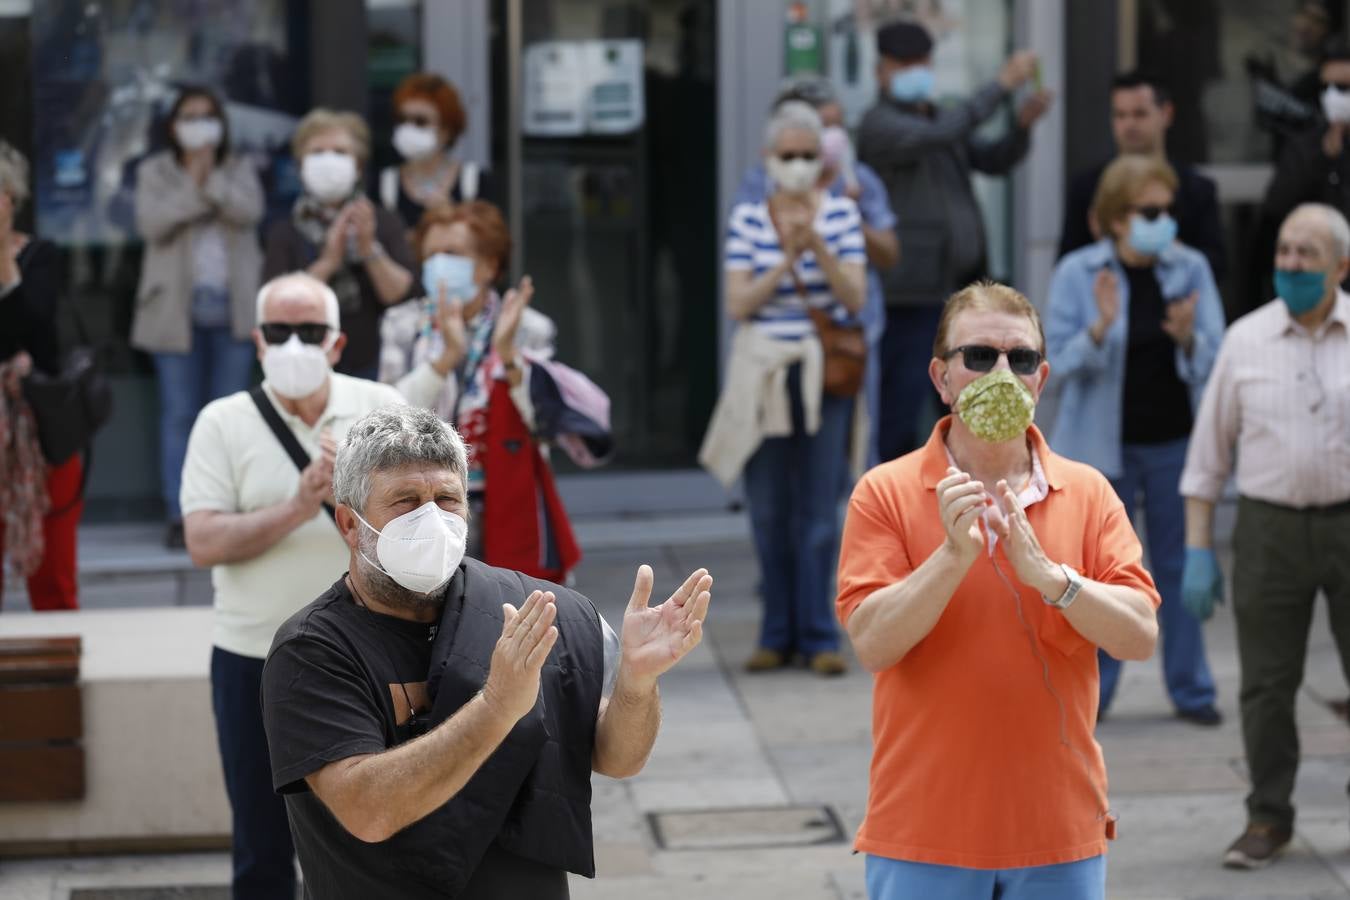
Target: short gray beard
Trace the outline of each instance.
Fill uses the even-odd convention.
[[[393,578],[375,566],[371,561],[377,558],[377,536],[367,528],[362,527],[358,537],[358,555],[356,561],[357,569],[368,597],[385,606],[413,611],[419,611],[440,606],[444,599],[444,586],[428,594],[414,592],[397,583]]]

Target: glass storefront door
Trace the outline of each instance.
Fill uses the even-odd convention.
[[[506,173],[515,199],[512,226],[520,272],[534,277],[536,307],[558,325],[558,359],[585,372],[610,394],[619,468],[691,467],[712,407],[717,383],[718,268],[714,12],[711,0],[651,0],[642,3],[599,0],[494,0],[492,11],[493,169]]]

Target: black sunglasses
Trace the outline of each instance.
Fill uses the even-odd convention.
[[[272,345],[277,345],[286,343],[292,334],[297,335],[304,344],[319,345],[323,343],[330,329],[329,325],[322,323],[302,323],[298,324],[284,323],[261,323],[259,329],[265,342]]]
[[[790,151],[785,153],[777,154],[777,157],[784,162],[789,162],[800,159],[805,161],[812,162],[818,158],[818,154],[813,151]]]
[[[412,114],[410,115],[400,115],[398,118],[398,124],[411,124],[420,127],[430,127],[434,124],[431,118],[425,115],[419,114]]]
[[[1165,214],[1172,215],[1174,206],[1144,205],[1133,207],[1133,211],[1137,213],[1145,219],[1149,221],[1153,221]]]
[[[1021,375],[1033,375],[1044,358],[1041,352],[1025,347],[1016,347],[1005,351],[991,346],[983,345],[966,345],[950,349],[942,358],[947,361],[958,353],[962,354],[964,366],[969,370],[982,373],[992,371],[1000,356],[1006,354],[1010,369],[1015,373]]]

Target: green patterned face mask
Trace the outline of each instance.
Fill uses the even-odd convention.
[[[993,443],[1008,441],[1021,436],[1033,422],[1035,402],[1030,392],[1017,376],[1003,368],[984,375],[969,384],[961,391],[956,404],[956,413],[974,435],[982,440]]]

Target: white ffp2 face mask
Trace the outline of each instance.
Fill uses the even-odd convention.
[[[322,387],[331,370],[327,355],[332,338],[319,345],[303,343],[295,333],[285,343],[278,345],[267,345],[262,358],[261,365],[267,384],[279,395],[288,399],[299,399],[311,395]]]
[[[367,562],[408,590],[423,594],[431,593],[446,583],[453,575],[465,555],[467,535],[467,521],[460,516],[443,510],[431,501],[388,522],[382,530],[377,530],[353,510],[359,521],[378,536],[376,548],[377,564],[362,553]]]
[[[439,148],[439,140],[437,130],[429,126],[421,126],[406,122],[397,126],[392,137],[393,146],[405,159],[412,160],[422,159],[435,153]]]
[[[1329,122],[1334,123],[1350,122],[1350,91],[1343,91],[1332,85],[1327,85],[1321,96],[1321,104],[1324,114]]]
[[[766,172],[771,182],[779,189],[787,193],[804,193],[812,189],[819,179],[822,169],[822,161],[818,158],[813,160],[799,159],[785,160],[777,156],[769,156],[766,160]]]
[[[203,119],[181,120],[174,123],[174,134],[182,148],[189,151],[218,146],[223,138],[223,126],[220,119],[212,117]]]
[[[319,151],[306,154],[301,163],[301,180],[306,191],[322,203],[333,203],[347,198],[355,187],[358,176],[355,159],[351,155],[335,151]]]

